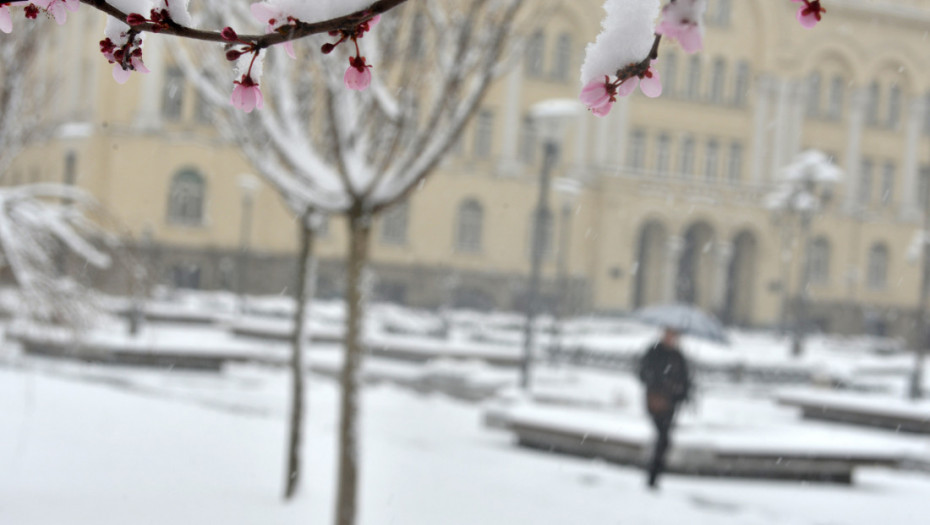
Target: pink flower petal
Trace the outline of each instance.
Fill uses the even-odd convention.
[[[269,24],[270,19],[276,19],[279,15],[278,11],[267,4],[263,2],[251,4],[250,9],[253,16],[262,24]]]
[[[604,81],[596,80],[595,81],[589,82],[582,90],[579,98],[583,104],[589,108],[598,108],[610,102],[610,95],[607,90]]]
[[[150,71],[144,64],[141,58],[137,57],[133,57],[131,60],[132,65],[135,71],[142,74],[146,74],[150,72]]]
[[[4,5],[0,7],[0,31],[8,34],[12,32],[12,19],[10,11],[8,6]]]
[[[807,12],[807,14],[804,14],[807,7],[805,6],[799,9],[797,13],[797,18],[802,27],[809,29],[814,28],[819,21],[816,13],[812,10]]]
[[[131,74],[131,71],[123,69],[119,62],[113,65],[112,75],[115,81],[120,84],[127,82]]]
[[[606,116],[612,108],[613,102],[608,101],[608,103],[599,107],[595,108],[591,108],[591,111],[595,116],[602,117]]]
[[[344,84],[349,89],[359,91],[363,90],[369,87],[371,80],[371,73],[368,67],[364,67],[361,72],[355,66],[349,66],[344,76]]]
[[[263,94],[258,86],[253,86],[252,89],[255,100],[255,109],[263,109]]]
[[[80,6],[80,0],[62,0],[66,9],[72,12],[76,12]]]
[[[293,44],[293,41],[288,41],[282,44],[286,52],[291,59],[296,59],[296,55]]]
[[[373,29],[379,22],[381,18],[381,14],[378,14],[369,19],[368,24],[369,29]]]
[[[617,95],[623,97],[628,96],[634,92],[639,83],[639,77],[633,77],[626,80],[621,83],[617,90]]]
[[[655,98],[661,95],[662,91],[662,86],[661,81],[657,72],[653,72],[653,77],[644,77],[640,83],[640,88],[644,95],[651,98]]]
[[[678,34],[677,40],[684,50],[688,53],[694,53],[703,50],[703,36],[700,28],[696,25],[692,25],[681,31]]]

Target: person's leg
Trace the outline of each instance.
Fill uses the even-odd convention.
[[[669,435],[673,413],[669,412],[662,414],[653,414],[652,418],[656,428],[657,436],[652,458],[649,467],[649,475],[648,482],[650,487],[655,487],[657,482],[657,478],[664,468],[665,464],[665,456],[670,443]]]

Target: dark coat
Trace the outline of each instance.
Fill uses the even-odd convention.
[[[658,394],[677,404],[687,399],[691,390],[691,381],[686,360],[680,349],[658,342],[646,352],[640,362],[639,377],[646,387],[647,394]]]

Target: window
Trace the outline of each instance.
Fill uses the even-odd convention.
[[[544,53],[545,45],[545,37],[542,31],[537,31],[528,39],[527,44],[525,60],[526,74],[531,77],[538,77],[542,76],[543,70]]]
[[[888,160],[884,165],[882,180],[882,185],[881,202],[883,206],[889,206],[892,202],[894,198],[894,189],[895,167],[894,163]]]
[[[162,113],[165,118],[171,120],[176,120],[180,119],[182,115],[184,94],[184,75],[181,69],[177,67],[169,67],[166,71],[162,95]]]
[[[865,119],[867,125],[878,125],[878,109],[880,93],[880,87],[877,81],[873,81],[869,87],[867,92],[865,112]]]
[[[572,67],[572,52],[573,46],[571,34],[563,33],[558,37],[556,45],[553,66],[553,78],[564,81],[569,78]]]
[[[829,241],[823,237],[819,237],[811,241],[808,250],[808,265],[807,269],[808,275],[808,282],[811,284],[826,284],[829,279],[830,259],[831,257]]]
[[[676,93],[677,79],[677,54],[673,52],[668,52],[664,57],[664,72],[662,73],[663,93],[669,97],[674,97]]]
[[[748,99],[749,91],[750,73],[749,64],[745,61],[741,61],[737,67],[733,96],[733,101],[734,105],[739,106],[745,105]]]
[[[887,275],[889,256],[887,247],[883,243],[878,243],[873,245],[870,249],[868,260],[867,281],[869,288],[876,289],[884,289],[887,285]]]
[[[704,172],[705,178],[709,181],[714,181],[718,178],[719,150],[718,143],[714,140],[712,140],[707,143],[704,167]]]
[[[526,163],[531,164],[535,161],[536,157],[537,145],[536,128],[533,124],[532,119],[528,117],[523,119],[520,147],[519,152],[520,160]]]
[[[701,58],[697,55],[692,55],[689,61],[688,70],[688,75],[686,91],[687,97],[692,100],[697,100],[700,98],[701,68]]]
[[[922,211],[927,209],[928,203],[928,193],[930,193],[930,166],[921,166],[917,183],[917,192],[916,201]]]
[[[473,152],[475,157],[482,158],[486,158],[490,156],[491,152],[493,129],[493,112],[484,110],[478,113],[475,123],[475,134],[473,146]]]
[[[730,24],[731,14],[731,0],[718,0],[717,9],[715,19],[716,23],[721,26],[727,26]]]
[[[640,170],[644,168],[646,140],[645,132],[642,130],[635,130],[631,135],[627,163],[630,169],[635,170]]]
[[[383,243],[394,245],[404,245],[407,241],[407,237],[409,206],[406,201],[393,206],[382,215],[381,232],[381,239]]]
[[[716,58],[713,65],[710,93],[710,98],[711,102],[719,104],[724,102],[724,93],[726,69],[726,64],[723,58]]]
[[[76,172],[76,167],[77,157],[75,151],[68,151],[65,156],[64,166],[63,181],[64,185],[75,185],[77,175]]]
[[[656,161],[655,170],[660,175],[664,175],[669,171],[670,165],[670,153],[671,139],[668,135],[663,133],[658,138],[656,146]]]
[[[727,170],[727,178],[730,183],[738,183],[742,178],[742,165],[743,149],[741,144],[737,142],[733,142],[730,147]]]
[[[200,226],[203,222],[205,190],[205,182],[203,177],[196,169],[184,169],[177,173],[172,180],[169,191],[168,212],[167,217],[168,223],[192,226]]]
[[[682,142],[680,156],[680,174],[684,177],[691,177],[694,170],[695,142],[692,137],[688,136],[683,139]]]
[[[483,207],[479,202],[473,199],[468,199],[459,206],[456,226],[455,245],[457,251],[463,252],[476,253],[482,251],[483,211]]]
[[[530,230],[531,236],[529,240],[530,246],[529,254],[532,258],[534,248],[538,250],[543,258],[547,258],[551,256],[553,250],[554,216],[551,210],[546,209],[544,214],[538,217],[535,210],[530,217]],[[536,237],[536,227],[541,228],[539,240],[540,245],[535,247]]]
[[[896,129],[900,121],[901,103],[902,94],[899,86],[895,85],[890,88],[887,108],[886,121],[887,126],[892,129]]]
[[[842,118],[844,101],[844,97],[846,85],[846,80],[842,76],[836,75],[831,80],[829,95],[827,103],[827,117],[834,120],[838,120]]]
[[[860,177],[857,197],[859,206],[866,207],[870,204],[872,191],[872,180],[873,176],[872,172],[873,168],[873,164],[871,160],[863,158],[861,166]]]
[[[820,73],[816,72],[810,75],[808,79],[807,91],[806,114],[809,117],[815,117],[819,115],[820,111],[821,87],[821,77]]]

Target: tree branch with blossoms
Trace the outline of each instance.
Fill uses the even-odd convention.
[[[678,42],[686,53],[694,53],[703,49],[704,26],[703,19],[707,4],[706,0],[670,0],[659,12],[660,0],[606,0],[604,8],[607,13],[603,25],[603,31],[587,49],[585,62],[582,68],[582,90],[579,98],[595,116],[606,116],[618,98],[632,94],[638,85],[646,96],[653,98],[661,95],[662,87],[658,72],[654,67],[659,55],[659,47],[663,36]],[[796,16],[803,28],[812,28],[819,22],[826,11],[818,0],[791,0],[802,4]],[[658,17],[659,23],[652,28]]]

